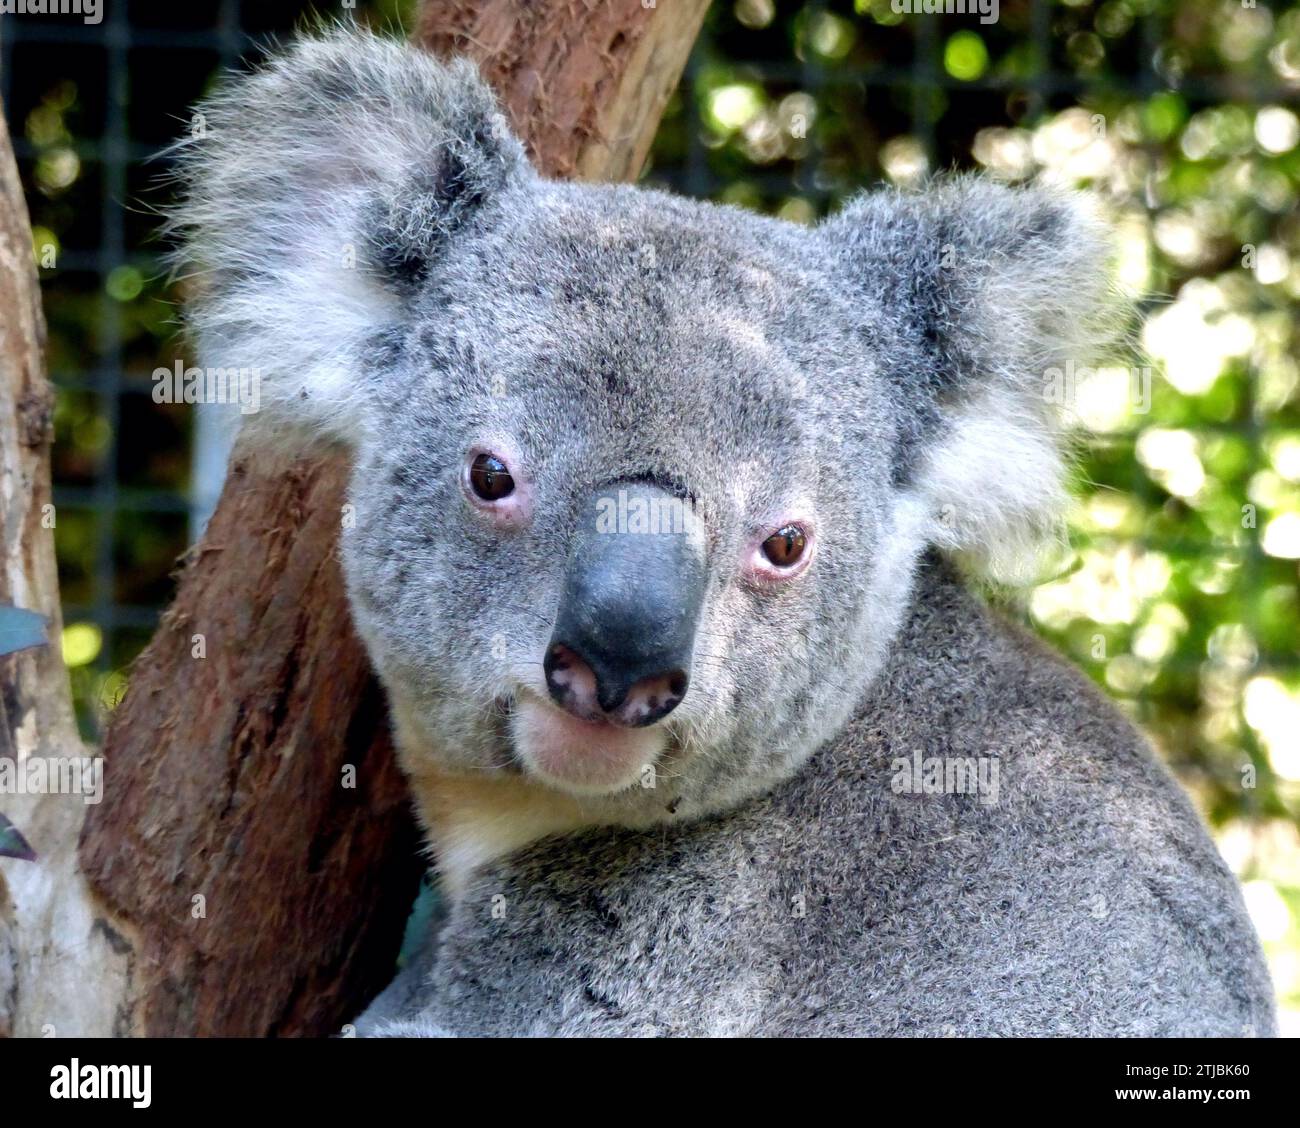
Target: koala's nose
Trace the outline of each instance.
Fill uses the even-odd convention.
[[[688,674],[678,664],[642,676],[639,669],[625,662],[591,662],[565,643],[552,643],[544,664],[548,687],[554,700],[569,711],[586,719],[608,719],[627,726],[641,726],[651,724],[669,714],[684,698],[689,681]]]
[[[564,590],[544,665],[549,692],[556,702],[577,716],[629,725],[649,725],[678,707],[686,694],[697,623],[705,589],[706,573],[703,542],[696,518],[677,497],[650,483],[630,482],[599,490],[584,508],[569,559]]]

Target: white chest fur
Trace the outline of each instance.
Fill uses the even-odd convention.
[[[566,796],[522,778],[496,775],[464,775],[427,771],[411,777],[412,788],[445,890],[453,895],[462,890],[474,872],[483,866],[544,837],[555,834],[569,833],[598,824],[601,820],[576,797]]]

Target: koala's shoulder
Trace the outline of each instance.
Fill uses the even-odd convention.
[[[1002,619],[941,572],[923,578],[923,590],[888,668],[840,740],[819,753],[786,801],[812,812],[818,838],[815,886],[827,892],[829,936],[858,933],[851,958],[904,959],[917,989],[893,1009],[899,1030],[955,1023],[960,1030],[1096,1033],[1129,1028],[1134,1033],[1238,1034],[1272,1029],[1271,988],[1236,882],[1189,801],[1134,726],[1079,672],[1028,633]],[[917,765],[929,759],[997,762],[994,795],[926,793],[910,785]],[[967,1007],[941,984],[959,977],[979,1005]],[[1025,1004],[1023,981],[1036,983],[1032,1005]],[[863,1001],[883,1006],[867,983]],[[878,927],[861,933],[864,917]]]
[[[1050,834],[1063,856],[1074,848],[1073,832],[1101,832],[1111,844],[1134,850],[1166,851],[1172,839],[1201,853],[1205,862],[1223,868],[1193,808],[1138,728],[1080,671],[1043,642],[968,591],[944,565],[936,565],[922,574],[917,601],[884,669],[845,732],[814,761],[806,785],[895,812],[918,806],[940,821],[966,813],[973,825],[1014,825],[1021,834]],[[916,804],[895,785],[899,761],[918,757],[996,762],[996,793],[982,801],[971,795],[941,795]]]

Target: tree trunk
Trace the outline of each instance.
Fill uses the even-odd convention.
[[[47,765],[86,756],[75,726],[67,677],[57,642],[61,626],[54,547],[49,461],[53,398],[42,372],[45,337],[28,217],[5,123],[0,114],[0,552],[0,603],[43,614],[51,643],[0,657],[0,767],[12,781],[40,761]],[[117,1006],[126,982],[126,941],[101,920],[78,864],[76,841],[88,807],[81,796],[66,794],[16,794],[0,789],[0,812],[17,827],[37,853],[36,861],[0,856],[0,1036],[58,1034],[88,1029],[109,1032],[117,1026]]]
[[[96,901],[87,897],[72,849],[81,814],[65,804],[39,864],[7,862],[5,874],[27,864],[79,908],[67,929],[36,917],[16,941],[17,1030],[35,1033],[45,1020],[28,985],[54,975],[44,995],[85,995],[60,1021],[67,1034],[329,1034],[357,1013],[388,976],[421,866],[403,782],[392,755],[382,698],[350,623],[335,552],[347,467],[337,462],[301,462],[288,474],[272,477],[237,447],[221,500],[202,541],[187,556],[174,603],[134,670],[106,737],[104,801],[90,810],[80,836],[80,865]],[[477,59],[540,170],[557,177],[628,178],[637,174],[708,5],[703,0],[538,0],[434,0],[423,5],[416,39],[432,51],[465,53]],[[22,400],[6,401],[3,438],[6,474]],[[53,565],[45,532],[46,585],[36,593],[54,614]],[[63,686],[57,726],[48,729],[55,743],[71,740]],[[5,284],[32,273],[24,243],[16,272],[5,257]],[[35,464],[47,475],[43,447],[12,450]],[[28,381],[38,372],[34,342],[24,354]],[[0,931],[0,1000],[5,991],[5,934]],[[64,950],[39,947],[52,930]],[[32,692],[51,693],[47,683],[32,681]]]

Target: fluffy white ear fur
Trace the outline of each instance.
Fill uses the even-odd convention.
[[[927,542],[962,555],[975,570],[994,580],[1018,580],[1033,572],[1045,544],[1060,540],[1070,464],[1058,408],[1065,370],[1093,363],[1115,339],[1124,314],[1112,285],[1112,240],[1093,200],[1081,194],[1043,188],[1014,189],[970,177],[952,177],[915,194],[887,193],[868,198],[833,221],[852,269],[873,274],[892,310],[900,293],[910,295],[896,316],[914,316],[928,342],[923,370],[901,394],[914,412],[934,419],[903,500],[912,512],[919,505],[928,515]]]
[[[401,321],[404,295],[435,266],[442,241],[508,182],[532,175],[519,143],[510,135],[490,93],[468,61],[446,64],[379,37],[338,30],[301,39],[255,74],[226,83],[195,115],[193,135],[177,146],[183,199],[169,220],[181,247],[176,260],[196,283],[189,315],[202,366],[251,370],[259,375],[261,410],[244,424],[256,436],[352,442],[368,416],[383,338]]]
[[[1066,373],[1094,363],[1117,338],[1123,308],[1113,284],[1113,240],[1093,197],[1038,187],[1019,194],[973,181],[962,205],[966,236],[977,242],[982,231],[1003,223],[1019,242],[986,256],[972,255],[976,281],[962,313],[967,353],[984,367],[969,391],[951,402],[949,434],[929,452],[921,479],[935,517],[933,543],[960,553],[976,571],[997,582],[1019,582],[1035,576],[1045,552],[1063,543],[1071,459],[1061,409]],[[963,269],[959,250],[954,268]]]
[[[928,515],[925,528],[930,544],[959,554],[975,573],[997,582],[1015,583],[1034,578],[1045,550],[1064,540],[1063,515],[1069,499],[1068,466],[1064,444],[1054,423],[1022,405],[1007,389],[991,388],[961,410],[944,440],[928,451],[916,486]]]

